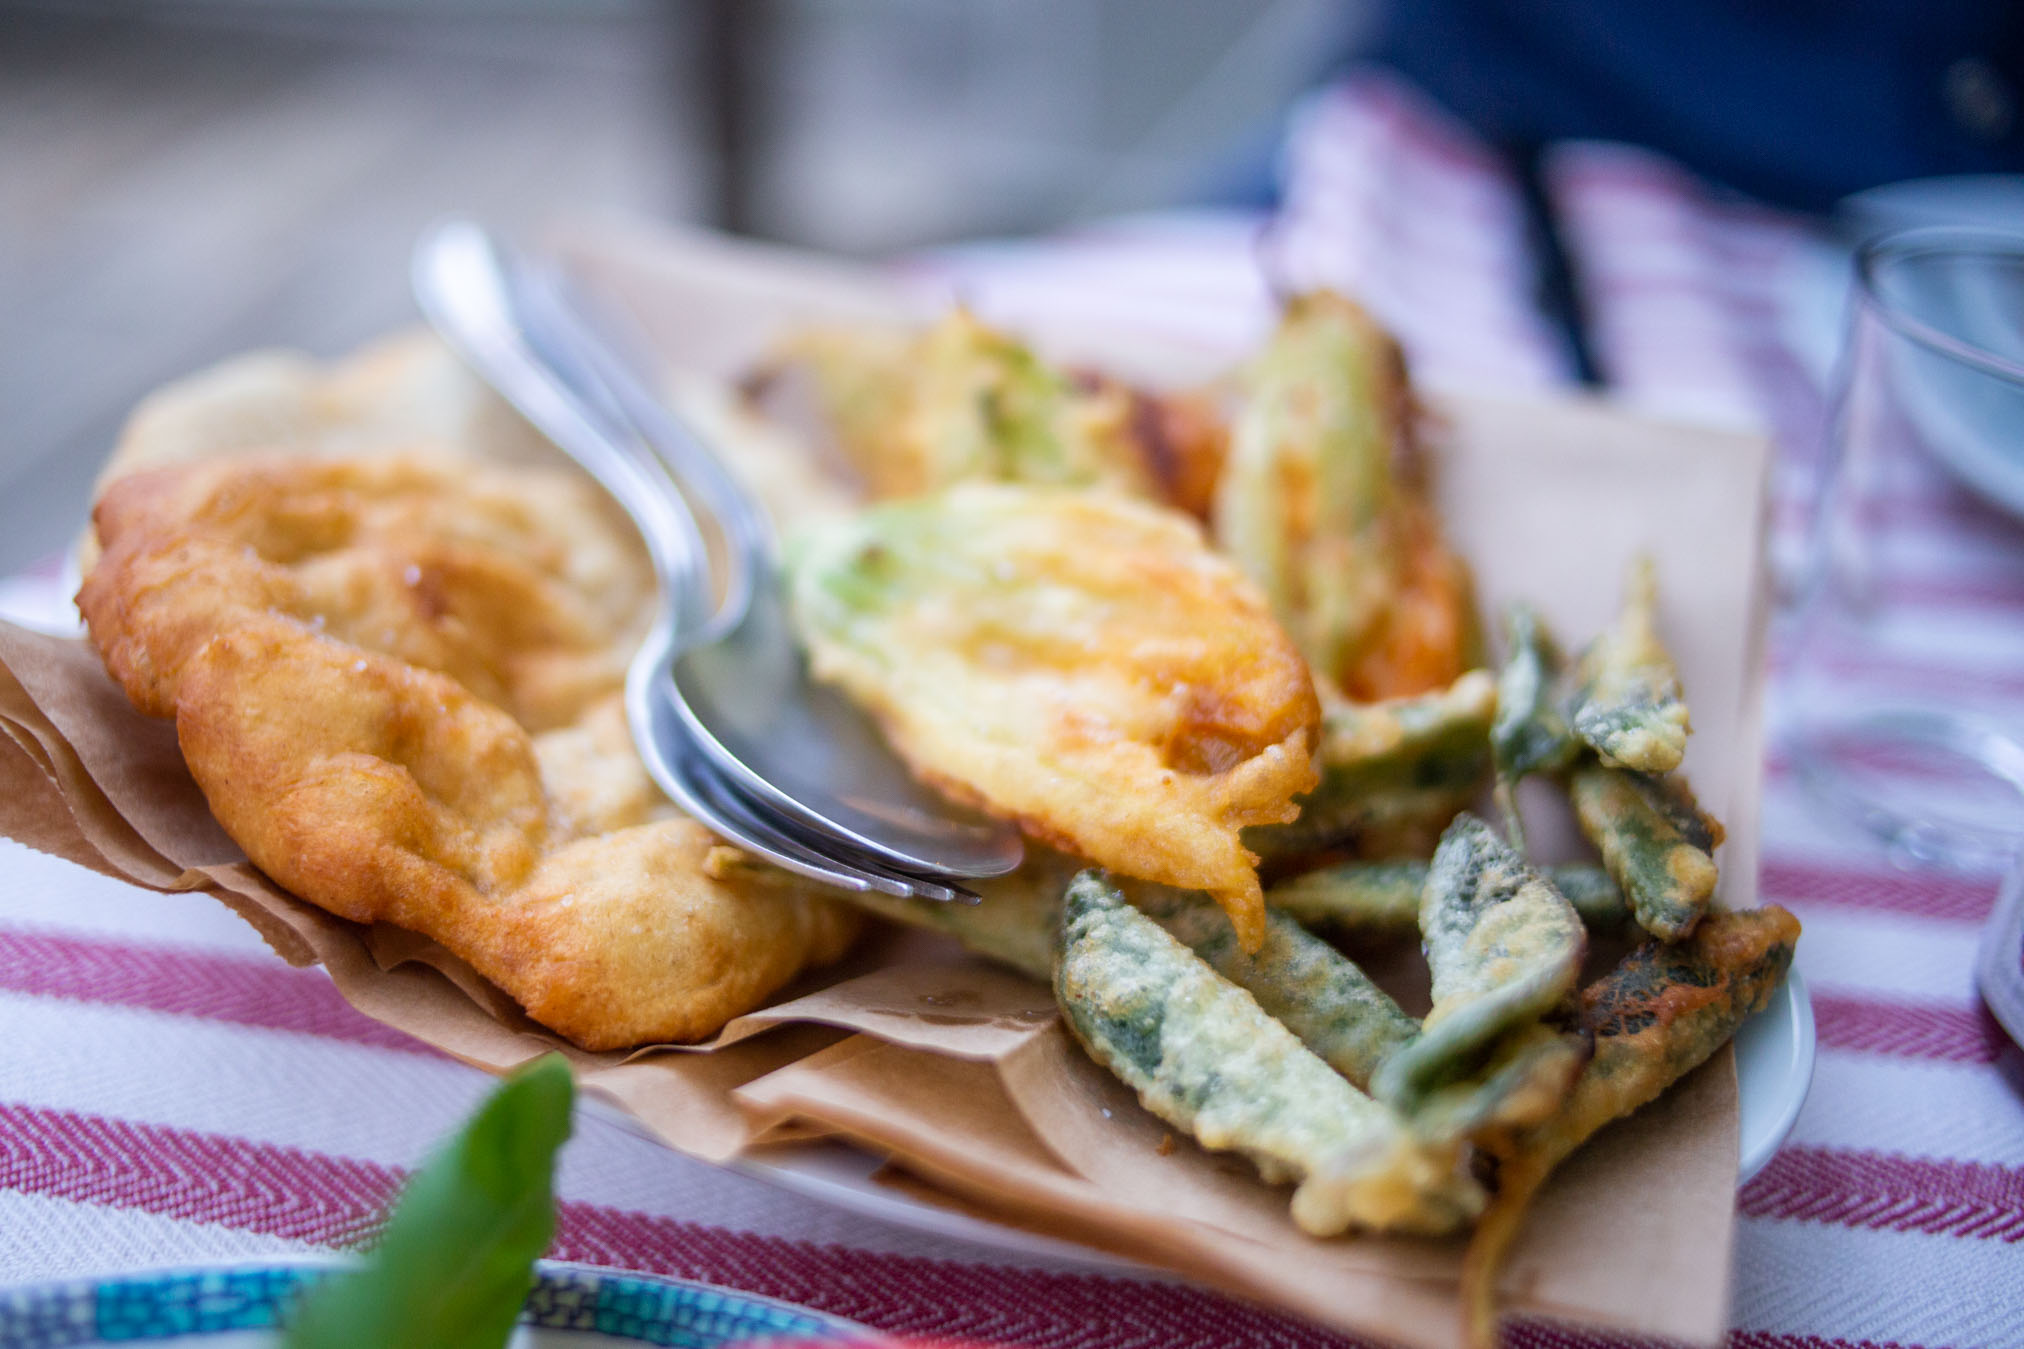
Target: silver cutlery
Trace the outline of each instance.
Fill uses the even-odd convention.
[[[677,804],[727,839],[792,872],[844,888],[938,899],[975,899],[959,879],[1000,874],[1017,866],[1023,851],[1016,829],[959,811],[916,782],[857,710],[809,679],[780,602],[770,526],[761,512],[705,445],[660,404],[643,376],[556,272],[518,258],[471,223],[452,220],[425,234],[415,252],[412,283],[423,313],[474,369],[610,492],[641,529],[661,592],[661,611],[627,674],[627,708],[636,743],[654,779]],[[718,533],[722,566],[715,569],[690,501],[701,504]]]
[[[811,681],[783,610],[771,524],[745,491],[694,433],[663,406],[610,315],[599,316],[552,271],[528,273],[524,286],[533,339],[565,372],[580,367],[626,426],[662,459],[717,523],[723,536],[728,578],[722,603],[695,640],[682,642],[671,671],[676,687],[675,704],[698,747],[747,794],[904,872],[958,878],[1003,874],[1017,866],[1024,851],[1016,829],[954,809],[919,783],[892,754],[866,717],[833,690]]]

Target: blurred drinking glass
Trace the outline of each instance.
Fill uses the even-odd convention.
[[[1786,647],[1784,739],[1792,767],[1815,798],[1885,842],[1901,862],[1986,868],[2024,848],[2024,525],[2001,510],[2024,517],[2024,236],[1922,228],[1873,239],[1857,251],[1848,336],[1830,405],[1828,449]],[[1968,498],[1955,479],[2000,510]]]

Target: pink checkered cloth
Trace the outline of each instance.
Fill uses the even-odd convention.
[[[352,1012],[320,972],[289,970],[212,900],[141,893],[0,843],[0,1278],[22,1280],[135,1266],[356,1248],[406,1170],[475,1103],[487,1079]],[[1765,811],[1763,893],[1804,920],[1799,962],[1813,987],[1821,1050],[1813,1092],[1788,1146],[1742,1193],[1733,1313],[1736,1347],[2024,1344],[2024,1060],[1979,1005],[1970,979],[1978,924],[1990,907],[1996,878],[1904,873],[1814,819],[1775,756]],[[1431,384],[1545,390],[1567,381],[1568,357],[1531,306],[1516,189],[1495,158],[1403,86],[1365,73],[1316,95],[1297,118],[1284,155],[1288,202],[1279,218],[1166,215],[1037,243],[959,248],[917,265],[956,278],[986,316],[1133,324],[1239,352],[1267,329],[1273,286],[1328,283],[1356,292],[1403,335],[1420,378]],[[1346,1339],[1170,1280],[1103,1274],[886,1226],[672,1154],[588,1116],[562,1159],[559,1258],[689,1277],[796,1301],[891,1332],[1057,1349],[1321,1349]],[[1583,144],[1553,154],[1547,172],[1607,377],[1627,403],[1666,414],[1769,427],[1787,448],[1781,501],[1801,491],[1819,401],[1818,346],[1791,301],[1815,244],[1795,222],[1715,197],[1675,167],[1635,149]],[[2014,675],[2024,619],[2024,532],[1935,474],[1892,522],[1927,541],[1938,602],[1978,640],[1930,650],[1923,666],[1864,677],[1993,683],[2024,699]],[[1610,1345],[1610,1338],[1524,1325],[1516,1344]],[[0,587],[0,605],[31,605],[54,585],[47,575]]]

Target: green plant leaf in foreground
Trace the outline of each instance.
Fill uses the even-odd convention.
[[[381,1242],[358,1271],[336,1276],[307,1295],[285,1341],[286,1349],[497,1349],[505,1343],[533,1282],[532,1263],[547,1246],[554,1232],[553,1174],[556,1151],[569,1134],[574,1085],[567,1061],[553,1053],[518,1071],[496,1090],[458,1135],[411,1180],[393,1210]]]

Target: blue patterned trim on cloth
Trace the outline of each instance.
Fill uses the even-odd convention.
[[[57,1349],[273,1328],[300,1292],[336,1271],[327,1268],[278,1266],[177,1272],[0,1290],[0,1349]],[[818,1314],[701,1286],[583,1269],[543,1267],[519,1319],[521,1325],[598,1334],[616,1341],[704,1349],[767,1336],[836,1337],[843,1325]]]
[[[529,1296],[521,1322],[546,1328],[593,1331],[621,1340],[694,1349],[715,1349],[719,1345],[766,1336],[821,1336],[835,1331],[835,1322],[790,1307],[759,1302],[709,1288],[586,1271],[549,1270]]]

